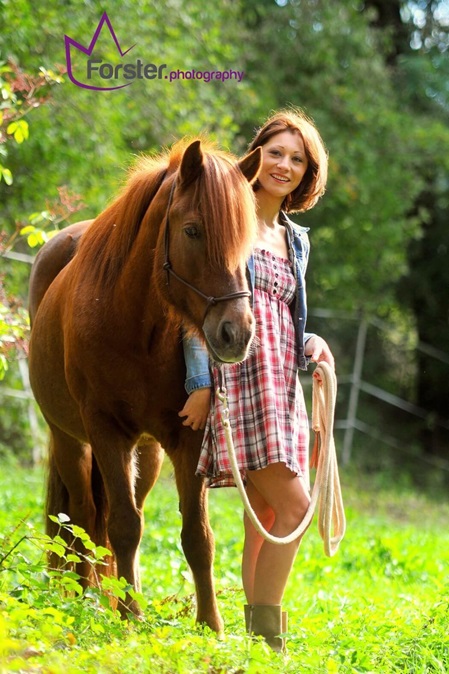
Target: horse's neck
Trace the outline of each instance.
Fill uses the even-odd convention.
[[[76,298],[77,312],[96,315],[95,322],[106,327],[112,333],[117,331],[117,339],[121,334],[128,342],[143,343],[149,338],[154,327],[163,320],[164,309],[161,305],[155,283],[158,275],[154,273],[154,261],[160,229],[164,220],[167,200],[166,195],[157,195],[148,208],[139,224],[131,215],[128,223],[125,218],[128,214],[125,208],[113,205],[92,226],[92,230],[85,240],[79,255],[74,258],[74,268],[70,276],[71,291]]]
[[[160,228],[164,213],[156,212],[150,210],[143,220],[127,260],[123,266],[115,291],[119,293],[120,297],[125,299],[125,307],[120,307],[117,301],[113,303],[124,318],[132,322],[132,324],[151,329],[153,325],[159,322],[164,311],[159,300],[159,295],[156,287],[158,274],[155,268],[155,261]]]

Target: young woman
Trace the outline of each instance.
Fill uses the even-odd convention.
[[[325,361],[334,367],[333,357],[326,342],[316,335],[305,333],[306,313],[305,275],[309,250],[307,230],[290,221],[286,214],[311,209],[324,192],[327,178],[327,155],[319,134],[312,122],[299,110],[283,110],[270,117],[257,133],[249,148],[263,147],[263,164],[254,188],[256,197],[259,228],[253,254],[248,263],[257,333],[250,355],[243,363],[228,365],[222,368],[227,390],[235,448],[249,499],[260,521],[274,536],[283,537],[292,532],[302,520],[309,504],[308,446],[309,442],[308,421],[298,370],[305,370],[310,360],[316,362]],[[258,534],[245,513],[244,520],[245,537],[242,565],[243,586],[248,603],[245,609],[248,632],[263,636],[274,650],[281,650],[284,642],[278,635],[286,631],[286,614],[281,611],[282,597],[301,540],[281,546],[268,543]],[[186,419],[182,422],[194,430],[206,428],[197,473],[207,478],[209,486],[229,486],[234,484],[228,459],[224,433],[220,423],[220,403],[213,394],[218,383],[216,366],[209,365],[206,349],[195,339],[184,339],[187,373],[186,389],[190,395],[180,415]]]

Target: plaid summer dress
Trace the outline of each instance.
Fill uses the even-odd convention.
[[[309,481],[308,464],[309,431],[307,414],[302,390],[297,373],[295,330],[289,306],[295,297],[296,283],[289,260],[275,255],[268,251],[256,249],[254,253],[255,272],[254,311],[256,322],[256,336],[249,356],[244,362],[221,367],[227,392],[230,420],[238,463],[244,480],[246,470],[257,470],[273,463],[284,462],[291,471]],[[208,477],[207,484],[211,487],[235,486],[228,456],[225,437],[220,420],[222,405],[214,394],[218,384],[218,370],[212,367],[213,389],[211,408],[204,435],[197,475]]]

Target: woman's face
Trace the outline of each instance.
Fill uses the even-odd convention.
[[[261,188],[274,197],[278,197],[281,201],[298,187],[308,167],[308,162],[302,138],[298,132],[286,130],[273,136],[262,146],[263,158],[262,167],[258,179]]]

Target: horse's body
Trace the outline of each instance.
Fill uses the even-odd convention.
[[[197,586],[197,619],[218,631],[223,627],[215,599],[212,571],[214,545],[207,515],[207,501],[203,481],[194,476],[202,435],[183,426],[177,413],[185,403],[184,380],[185,371],[179,325],[201,332],[215,359],[231,362],[245,358],[254,331],[253,319],[246,291],[245,262],[255,233],[256,221],[252,191],[248,183],[258,175],[261,152],[253,153],[236,164],[226,155],[208,150],[204,153],[198,140],[157,159],[145,160],[131,176],[121,195],[95,220],[72,225],[52,239],[37,256],[30,283],[30,311],[32,323],[29,364],[32,389],[51,430],[47,514],[66,512],[74,523],[83,527],[97,544],[112,545],[118,575],[139,590],[138,549],[142,533],[144,499],[158,477],[164,448],[173,462],[182,516],[182,545]],[[128,597],[121,611],[139,613],[137,603]],[[229,300],[206,305],[203,296],[231,296]],[[81,564],[77,569],[87,578],[90,570]],[[169,277],[168,256],[176,274]],[[170,227],[169,238],[164,239],[164,227]],[[54,525],[49,522],[49,534],[55,534]]]

